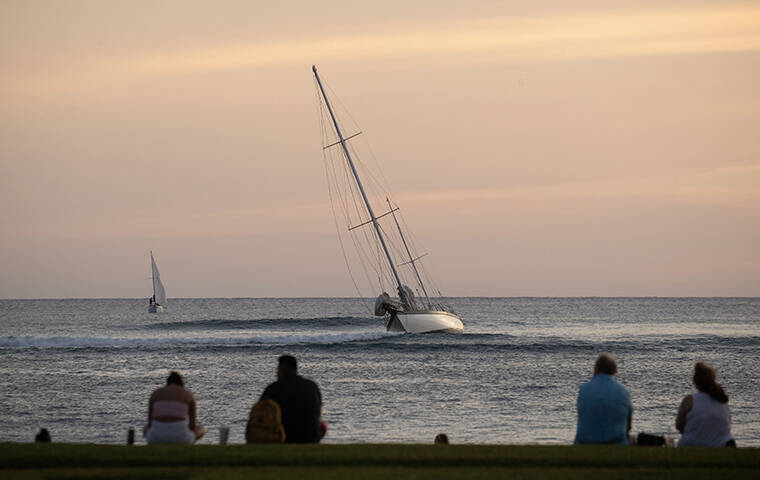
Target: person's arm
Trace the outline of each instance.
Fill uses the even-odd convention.
[[[245,435],[246,443],[254,443],[252,442],[251,429],[251,414],[249,411],[249,416],[246,425]]]
[[[273,392],[274,388],[273,387],[274,383],[269,385],[268,385],[262,393],[259,399],[260,400],[264,399],[265,398],[273,398]]]
[[[144,428],[143,429],[143,435],[145,435],[150,428],[152,423],[152,414],[154,398],[152,394],[149,400],[148,417],[148,421]]]
[[[195,431],[196,425],[196,402],[192,394],[189,392],[188,415],[188,426],[191,431]]]
[[[630,395],[629,393],[628,400],[628,407],[627,428],[627,434],[631,434],[630,433],[632,426],[632,411],[633,413],[632,403],[630,399]]]
[[[316,407],[316,414],[318,419],[321,418],[321,414],[322,398],[321,393],[318,387],[315,382],[315,388],[317,400]]]
[[[676,429],[683,434],[684,429],[686,424],[686,416],[688,412],[692,409],[693,405],[693,401],[691,395],[687,395],[682,401],[677,414],[675,422]]]
[[[576,444],[580,443],[581,423],[580,425],[581,399],[582,399],[581,394],[582,390],[580,388],[576,400],[576,432],[573,443]]]

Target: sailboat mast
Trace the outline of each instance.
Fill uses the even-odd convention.
[[[409,259],[409,263],[411,263],[419,284],[423,291],[427,300],[429,307],[430,305],[430,301],[429,296],[426,290],[423,282],[417,268],[415,260],[410,251],[401,228],[389,199],[390,198],[385,197],[387,202],[395,223]]]
[[[406,304],[405,296],[403,293],[401,280],[391,256],[380,228],[358,174],[335,116],[326,94],[320,78],[317,72],[316,66],[312,66],[312,69],[324,100],[330,114],[335,129],[340,141],[340,144],[356,181],[374,227],[397,283],[400,297]]]

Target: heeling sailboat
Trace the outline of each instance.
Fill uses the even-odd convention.
[[[325,92],[324,86],[314,65],[312,69],[318,88],[320,97],[328,111],[331,123],[338,141],[324,147],[325,150],[339,145],[364,205],[369,219],[349,228],[351,230],[371,224],[393,278],[398,295],[398,302],[384,292],[377,298],[374,311],[375,315],[384,317],[387,331],[401,331],[411,333],[426,333],[439,332],[458,333],[463,331],[463,324],[459,316],[448,307],[432,302],[419,271],[418,263],[424,255],[414,257],[411,251],[395,213],[399,209],[392,206],[390,199],[386,197],[386,201],[389,207],[389,212],[376,216],[358,173],[354,160],[346,142],[359,134],[344,137],[334,111]],[[386,234],[377,220],[388,215],[392,214],[397,231],[405,252],[404,261],[397,266],[387,242]],[[414,279],[424,295],[424,300],[416,299],[412,289],[403,283],[398,266],[410,265],[415,275]],[[378,278],[382,277],[378,272]]]
[[[150,252],[152,272],[153,295],[149,300],[149,306],[148,313],[154,313],[163,312],[166,301],[166,295],[165,290],[160,278],[160,274],[151,250]]]

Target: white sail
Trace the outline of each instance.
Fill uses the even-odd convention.
[[[151,256],[152,274],[154,294],[155,298],[155,302],[159,305],[165,305],[166,301],[166,295],[165,290],[160,278],[160,274],[158,268],[151,252]]]

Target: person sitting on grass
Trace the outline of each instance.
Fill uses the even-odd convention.
[[[151,444],[158,443],[186,443],[191,444],[201,438],[205,432],[205,427],[196,424],[196,402],[192,393],[184,387],[183,377],[177,371],[171,371],[168,377],[166,386],[156,389],[152,394],[149,401],[148,418],[148,423],[143,430],[147,443]]]
[[[268,385],[262,394],[259,400],[270,399],[277,403],[281,410],[281,418],[285,433],[285,443],[318,443],[326,432],[326,426],[321,425],[320,419],[322,403],[321,393],[316,383],[298,375],[297,362],[293,356],[284,355],[278,358],[277,381]]]
[[[736,447],[730,428],[730,413],[728,405],[728,397],[721,385],[717,383],[715,370],[705,363],[699,362],[694,366],[693,382],[698,392],[685,397],[680,405],[675,422],[677,430],[683,434],[678,446],[722,447]]]
[[[617,366],[613,357],[603,353],[598,356],[594,366],[594,377],[580,387],[577,399],[577,430],[574,443],[579,444],[587,443],[627,445],[632,419],[632,405],[630,395],[627,389],[618,383],[613,377],[617,372]]]
[[[51,441],[51,437],[49,431],[45,428],[41,428],[40,432],[35,436],[35,443],[50,443]]]

